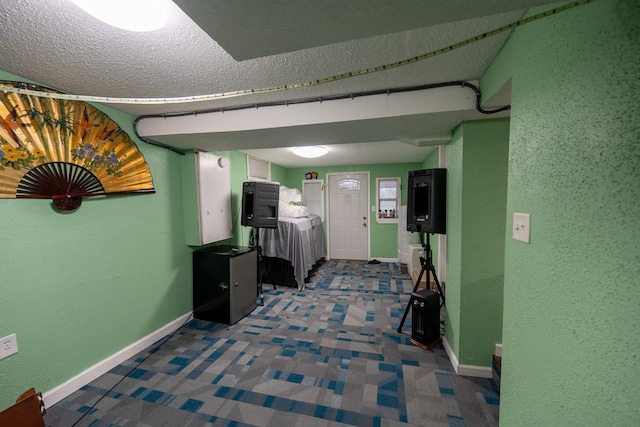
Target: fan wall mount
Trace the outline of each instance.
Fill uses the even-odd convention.
[[[127,133],[103,112],[85,102],[56,99],[45,95],[54,92],[36,85],[18,82],[0,81],[0,198],[41,198],[51,199],[57,208],[63,210],[78,209],[84,197],[117,194],[154,193],[153,180],[144,157]],[[1,86],[25,88],[42,92],[42,96],[19,94],[5,89]]]

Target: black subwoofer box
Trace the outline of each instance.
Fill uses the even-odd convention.
[[[413,293],[411,306],[412,312],[412,327],[411,340],[413,344],[426,349],[433,347],[441,342],[440,331],[440,312],[439,295],[437,292],[426,289]]]

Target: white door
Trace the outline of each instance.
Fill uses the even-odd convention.
[[[369,178],[368,172],[361,172],[357,173],[350,173],[328,174],[329,214],[328,224],[329,232],[329,256],[333,259],[367,260],[369,251],[369,192],[368,188]]]

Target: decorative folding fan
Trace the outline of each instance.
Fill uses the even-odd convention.
[[[142,154],[126,132],[104,113],[86,102],[55,99],[45,96],[51,90],[27,83],[0,81],[2,85],[41,91],[44,96],[36,96],[14,93],[0,89],[0,198],[51,198],[57,207],[64,210],[71,210],[80,207],[82,197],[115,194],[138,193],[155,193],[152,177]]]

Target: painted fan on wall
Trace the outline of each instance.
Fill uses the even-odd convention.
[[[49,98],[45,93],[57,93],[36,85],[18,82],[0,81],[2,85],[28,89],[43,92],[43,96],[24,95],[0,89],[0,198],[50,198],[59,209],[72,210],[79,207],[83,197],[136,193],[154,193],[153,180],[144,157],[127,133],[103,112],[85,102]]]

